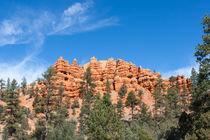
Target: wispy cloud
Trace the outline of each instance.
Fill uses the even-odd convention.
[[[70,6],[66,9],[58,16],[48,11],[34,10],[30,9],[27,13],[25,10],[22,14],[17,14],[11,17],[0,22],[0,48],[8,45],[25,44],[29,44],[33,50],[31,54],[26,56],[23,60],[17,63],[9,64],[0,63],[0,77],[6,78],[8,77],[15,78],[19,81],[24,76],[31,79],[29,81],[35,80],[40,73],[42,73],[45,68],[40,62],[35,62],[37,53],[40,49],[44,42],[47,36],[64,34],[65,35],[72,35],[78,33],[89,31],[108,26],[117,25],[118,21],[117,17],[113,17],[98,19],[95,18],[95,15],[92,14],[91,10],[94,6],[94,2],[92,0],[88,0],[83,3],[76,3]],[[17,13],[21,13],[20,11]]]
[[[19,82],[21,81],[23,77],[26,77],[28,82],[30,83],[37,79],[39,77],[41,77],[41,75],[46,69],[46,64],[45,64],[42,62],[41,64],[34,60],[34,58],[32,59],[28,57],[25,58],[25,59],[20,62],[16,64],[12,63],[8,64],[9,63],[0,63],[0,78],[2,78],[6,80],[9,76],[9,78],[14,78]]]
[[[191,74],[192,67],[193,69],[194,67],[197,72],[199,68],[199,66],[196,62],[196,64],[194,64],[184,67],[176,69],[171,71],[165,72],[163,72],[162,77],[164,78],[168,78],[172,76],[180,75],[184,75],[186,77],[190,78]]]

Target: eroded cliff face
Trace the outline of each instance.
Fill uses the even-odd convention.
[[[134,64],[126,62],[120,59],[116,60],[111,58],[106,61],[101,61],[103,60],[97,61],[96,57],[92,57],[89,63],[88,63],[83,66],[78,65],[76,59],[74,59],[71,65],[61,57],[60,57],[54,65],[55,69],[57,72],[56,78],[57,78],[56,84],[59,85],[63,82],[64,89],[64,93],[73,99],[75,98],[79,98],[79,94],[81,86],[80,83],[83,79],[83,74],[89,66],[90,67],[91,73],[96,85],[95,93],[99,93],[103,95],[105,92],[107,79],[109,80],[110,86],[112,93],[112,98],[113,102],[116,103],[118,99],[117,93],[122,85],[125,83],[128,89],[128,92],[132,90],[135,91],[142,90],[144,94],[143,95],[143,100],[150,108],[153,103],[152,94],[156,85],[156,81],[160,75],[160,73],[153,73],[148,69],[143,69],[141,66],[137,67]],[[188,89],[190,88],[190,83],[191,83],[189,79],[179,75],[176,76],[177,82],[182,90],[184,86]],[[163,81],[166,85],[166,89],[171,85],[169,79],[163,79]]]
[[[82,100],[80,97],[80,90],[81,86],[80,83],[83,79],[83,74],[89,66],[92,74],[92,78],[93,78],[96,85],[95,94],[99,93],[103,95],[105,92],[107,79],[109,80],[111,91],[111,99],[113,103],[117,103],[119,99],[118,94],[120,87],[124,84],[126,84],[128,92],[124,99],[124,103],[129,91],[133,90],[137,95],[139,90],[143,91],[142,99],[147,105],[152,112],[154,102],[152,96],[154,89],[156,85],[156,81],[160,75],[160,73],[153,73],[148,69],[143,69],[141,66],[137,67],[134,64],[126,62],[120,59],[116,60],[111,58],[106,61],[99,60],[98,62],[96,58],[92,57],[89,63],[88,63],[83,66],[78,65],[76,59],[74,59],[70,66],[69,62],[60,57],[54,65],[54,67],[57,73],[55,77],[57,79],[54,84],[60,87],[62,82],[65,94],[70,97],[70,106],[74,99],[78,99],[81,108]],[[20,105],[30,109],[31,112],[33,112],[33,105],[34,97],[30,95],[23,96],[21,92],[20,101]],[[178,76],[174,77],[176,81],[179,85],[182,91],[184,86],[189,90],[190,89],[191,81],[183,76]],[[80,110],[79,108],[75,109],[76,113],[75,117],[72,113],[73,111],[70,107],[69,112],[70,117],[75,118],[75,119],[79,117]],[[126,120],[130,119],[129,108],[124,107],[124,119]],[[165,89],[169,88],[171,84],[170,79],[162,79],[165,85]],[[40,90],[44,88],[45,82],[35,83],[34,88],[38,87]],[[29,122],[31,127],[31,131],[34,130],[35,126],[36,119],[33,120],[29,119]],[[6,106],[6,103],[0,101],[0,105]],[[26,88],[30,89],[31,87],[30,85]],[[40,114],[37,115],[39,118]],[[0,129],[2,127],[0,124]]]

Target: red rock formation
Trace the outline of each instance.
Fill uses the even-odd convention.
[[[74,59],[72,64],[69,67],[69,62],[62,59],[64,58],[60,57],[56,63],[54,65],[55,68],[57,73],[56,78],[57,78],[56,82],[57,86],[60,86],[62,83],[64,87],[64,93],[68,95],[70,97],[74,98],[79,96],[79,91],[81,86],[80,85],[81,80],[82,82],[83,73],[83,69],[82,67],[77,65],[77,61],[78,60]]]
[[[120,59],[115,61],[111,58],[106,61],[99,61],[94,57],[91,58],[90,62],[86,64],[82,67],[77,65],[77,61],[75,58],[69,67],[69,62],[60,57],[54,65],[57,72],[56,78],[58,79],[56,83],[58,85],[61,83],[63,83],[65,90],[64,90],[67,95],[72,98],[76,98],[79,97],[80,82],[81,82],[83,78],[83,74],[87,67],[90,67],[91,73],[96,85],[95,92],[96,93],[100,92],[101,94],[105,93],[106,83],[107,79],[109,80],[111,89],[113,93],[117,94],[121,86],[125,83],[128,88],[128,91],[134,90],[140,90],[144,91],[143,101],[150,106],[151,106],[153,102],[151,95],[153,92],[155,87],[156,81],[160,75],[160,73],[153,73],[148,69],[143,69],[141,66],[137,67],[134,64],[126,62]],[[190,80],[178,75],[177,77],[177,81],[181,88],[182,90],[184,85],[188,90],[190,87]],[[164,83],[166,84],[166,88],[170,86],[171,82],[167,79],[163,79]],[[114,96],[117,97],[117,95]]]

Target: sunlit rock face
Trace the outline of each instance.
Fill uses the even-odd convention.
[[[150,107],[152,106],[153,100],[151,95],[154,91],[156,85],[156,81],[160,75],[160,73],[154,73],[147,69],[143,69],[141,66],[137,67],[134,64],[126,62],[120,59],[116,60],[111,58],[107,60],[102,60],[98,61],[95,57],[92,57],[89,63],[88,63],[83,66],[78,65],[76,58],[69,66],[69,62],[60,57],[54,65],[54,67],[57,72],[56,79],[57,77],[56,85],[60,85],[62,82],[64,89],[64,93],[73,99],[75,98],[79,98],[80,89],[81,87],[80,83],[83,79],[83,74],[89,66],[96,86],[95,90],[95,94],[99,93],[103,95],[105,93],[107,80],[109,80],[111,90],[113,94],[113,98],[112,99],[115,103],[119,98],[117,93],[122,85],[124,84],[128,87],[128,92],[132,90],[137,94],[139,90],[143,90],[143,101]],[[176,76],[177,82],[182,90],[184,86],[188,89],[190,88],[191,81],[183,76]],[[168,79],[162,79],[166,86],[166,90],[172,83]]]

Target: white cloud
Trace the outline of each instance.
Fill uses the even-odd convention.
[[[89,31],[104,27],[108,26],[117,25],[118,21],[119,20],[115,17],[111,17],[103,19],[96,20],[92,14],[90,14],[91,8],[94,4],[93,1],[87,1],[83,3],[76,3],[74,4],[64,11],[59,21],[53,25],[53,29],[52,32],[49,33],[49,35],[60,34],[72,35],[73,34],[82,32]]]
[[[76,3],[69,7],[68,9],[64,10],[63,14],[62,15],[59,20],[61,20],[56,24],[54,25],[53,30],[50,34],[62,33],[62,32],[71,27],[72,28],[73,28],[72,26],[76,27],[77,29],[77,25],[84,23],[87,21],[90,15],[88,15],[88,11],[91,6],[92,6],[92,2],[87,2],[83,3]]]
[[[48,26],[52,23],[51,22],[53,19],[51,14],[47,12],[37,12],[40,14],[34,15],[27,15],[24,17],[16,16],[18,17],[13,17],[9,19],[6,19],[1,22],[0,23],[0,47],[10,44],[31,44],[35,46],[35,47],[40,46],[41,46],[44,41],[45,34],[48,32],[49,28]],[[35,44],[35,42],[39,42],[39,44]]]
[[[88,0],[83,3],[76,3],[70,6],[65,10],[63,12],[60,17],[53,14],[47,11],[32,10],[26,11],[22,10],[22,14],[19,10],[20,15],[17,14],[10,18],[0,21],[0,48],[7,45],[22,44],[28,44],[32,49],[31,54],[26,56],[23,60],[18,62],[0,63],[0,78],[6,79],[9,77],[14,78],[20,81],[24,75],[30,82],[31,82],[37,78],[37,76],[41,74],[46,68],[40,60],[34,61],[32,60],[36,60],[36,56],[44,42],[46,37],[52,35],[56,35],[60,34],[71,35],[77,33],[94,30],[100,28],[108,26],[116,25],[118,21],[117,18],[114,17],[102,19],[95,19],[93,14],[92,16],[90,11],[94,4],[92,0]]]
[[[20,83],[23,77],[26,77],[29,84],[35,80],[39,77],[40,77],[42,73],[46,70],[46,64],[40,64],[35,61],[32,61],[32,59],[27,57],[25,59],[20,62],[15,64],[16,63],[9,63],[11,64],[5,63],[1,63],[0,66],[0,78],[2,78],[6,80],[8,77],[12,79],[14,78],[15,79]]]
[[[193,69],[194,67],[197,72],[199,67],[199,66],[197,63],[195,64],[181,68],[178,68],[178,69],[166,72],[164,73],[163,71],[162,77],[164,78],[168,78],[172,76],[180,75],[184,75],[186,77],[190,78],[191,74],[192,67]]]

